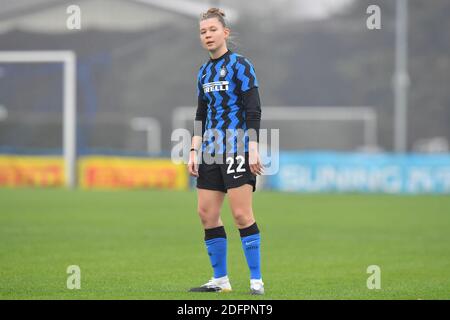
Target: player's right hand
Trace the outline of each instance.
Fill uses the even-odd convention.
[[[199,175],[198,170],[198,165],[197,154],[195,151],[191,151],[189,155],[188,170],[190,175],[196,177],[200,176]]]

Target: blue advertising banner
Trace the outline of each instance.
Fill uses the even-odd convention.
[[[450,193],[450,154],[437,155],[409,154],[400,155],[390,154],[370,154],[348,153],[318,152],[311,153],[307,152],[281,152],[279,162],[280,166],[279,171],[276,175],[267,177],[269,186],[274,189],[284,191],[309,192],[333,192],[400,193],[412,194],[423,193]]]

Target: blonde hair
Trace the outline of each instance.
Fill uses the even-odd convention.
[[[225,19],[225,15],[224,11],[218,8],[211,8],[206,11],[207,12],[202,13],[200,17],[200,21],[201,21],[212,18],[217,18],[224,28],[228,26],[227,25]]]

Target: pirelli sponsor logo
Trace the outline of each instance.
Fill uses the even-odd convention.
[[[87,156],[79,160],[79,178],[80,186],[85,189],[110,189],[155,188],[162,189],[183,190],[188,187],[188,178],[185,167],[181,164],[175,164],[169,159],[147,159],[127,157]]]
[[[204,93],[219,91],[227,91],[229,86],[229,81],[215,81],[217,82],[212,82],[203,84]]]

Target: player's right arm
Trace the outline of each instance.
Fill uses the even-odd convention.
[[[190,175],[198,177],[198,154],[202,145],[202,141],[206,123],[207,111],[207,104],[206,99],[204,96],[200,81],[200,72],[199,74],[197,84],[197,92],[198,98],[197,109],[195,119],[196,122],[201,122],[201,131],[201,135],[199,135],[200,132],[195,132],[195,128],[193,134],[189,156],[188,168]]]
[[[205,124],[206,120],[207,108],[207,104],[204,100],[199,97],[198,102],[199,100],[195,120],[197,121],[201,121],[202,125],[202,130],[201,135],[196,134],[194,129],[194,134],[192,138],[191,149],[190,148],[188,168],[190,175],[198,177],[198,157],[199,151],[201,154],[202,137],[204,133]]]

